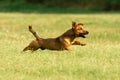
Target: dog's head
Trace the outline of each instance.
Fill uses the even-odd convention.
[[[78,25],[76,22],[72,22],[72,29],[74,33],[75,37],[79,37],[86,38],[86,36],[89,32],[83,28],[83,24],[82,23],[78,23]]]

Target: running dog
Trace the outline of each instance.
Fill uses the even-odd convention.
[[[49,38],[45,39],[38,36],[38,35],[32,28],[32,26],[29,26],[29,31],[33,34],[36,39],[31,42],[28,46],[23,49],[23,51],[25,51],[30,50],[35,51],[39,49],[43,50],[47,49],[52,50],[70,50],[70,46],[73,45],[79,45],[83,46],[86,44],[84,44],[79,41],[75,40],[75,38],[79,37],[86,38],[86,36],[89,32],[83,28],[83,24],[82,23],[78,23],[78,25],[76,22],[72,22],[72,28],[68,30],[64,33],[61,35],[55,38]]]

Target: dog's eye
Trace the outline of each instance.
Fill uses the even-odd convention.
[[[81,31],[80,27],[79,29],[76,30]]]
[[[79,30],[82,30],[82,28],[79,28]]]

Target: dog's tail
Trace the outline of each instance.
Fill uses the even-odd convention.
[[[37,40],[40,40],[40,38],[37,33],[33,30],[31,25],[29,25],[29,30],[34,36]]]

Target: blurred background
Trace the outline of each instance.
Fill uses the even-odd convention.
[[[0,0],[0,11],[4,11],[5,12],[10,11],[8,12],[17,11],[28,12],[32,11],[28,9],[33,9],[33,12],[62,12],[63,11],[58,11],[61,10],[63,10],[65,13],[67,9],[71,10],[74,9],[78,9],[75,11],[79,10],[83,10],[88,11],[86,10],[101,11],[119,11],[120,9],[120,0]],[[44,7],[44,9],[46,8],[47,10],[43,10]],[[51,9],[56,9],[52,11],[51,10]],[[64,9],[65,9],[66,9],[65,12]]]

